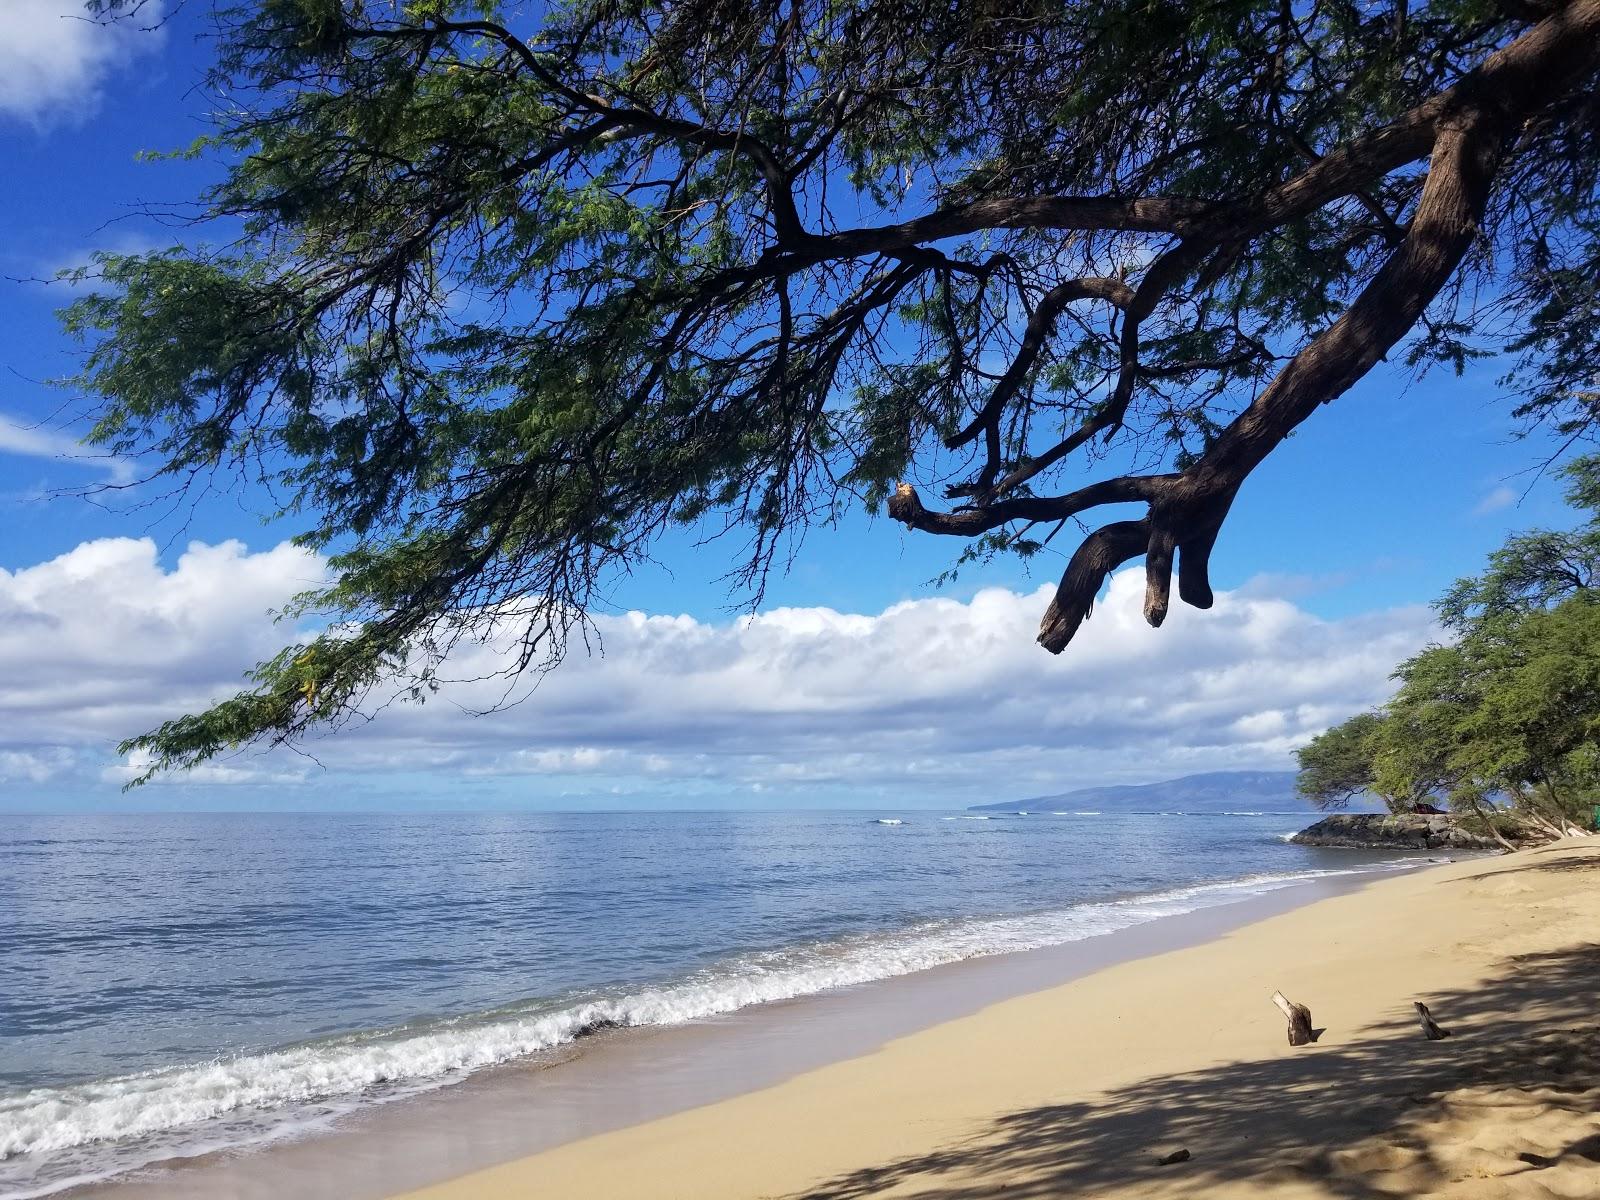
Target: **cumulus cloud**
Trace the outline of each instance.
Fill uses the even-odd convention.
[[[1221,593],[1211,612],[1177,609],[1163,630],[1151,630],[1140,617],[1142,576],[1128,571],[1113,578],[1108,595],[1067,655],[1052,659],[1032,642],[1048,594],[988,589],[965,601],[936,596],[907,601],[872,615],[789,607],[725,623],[638,612],[597,618],[604,654],[574,657],[502,712],[472,715],[502,698],[503,682],[454,683],[424,707],[389,707],[371,721],[309,747],[328,769],[308,781],[403,773],[540,789],[720,796],[753,789],[799,796],[846,793],[911,803],[1018,797],[1083,785],[1232,767],[1288,766],[1292,749],[1325,726],[1383,698],[1392,666],[1434,633],[1426,608],[1407,608],[1329,621],[1257,588]],[[123,781],[139,764],[108,761],[111,743],[238,688],[242,672],[293,635],[263,614],[323,576],[320,560],[288,545],[252,554],[241,543],[193,544],[169,570],[147,538],[92,541],[53,561],[0,576],[0,662],[13,684],[0,693],[0,753],[88,756],[108,784]],[[295,784],[307,778],[305,760],[268,755],[221,762],[190,782]],[[449,667],[460,680],[487,675],[503,665],[505,648],[481,643],[459,649]]]
[[[86,12],[83,0],[5,0],[0,40],[0,114],[41,128],[58,123],[76,123],[88,117],[98,105],[102,88],[113,70],[160,47],[163,0],[147,0],[135,15],[117,21],[97,21]]]
[[[322,566],[315,557],[288,545],[253,555],[237,542],[191,545],[170,571],[160,564],[155,543],[149,538],[92,540],[53,560],[13,572],[0,570],[0,666],[7,683],[0,691],[0,750],[32,751],[42,746],[99,748],[158,720],[203,704],[240,683],[242,671],[277,648],[287,631],[274,627],[266,612],[322,578]]]
[[[69,749],[62,747],[44,747],[36,750],[0,750],[0,784],[41,784],[61,775],[75,765],[76,755]]]

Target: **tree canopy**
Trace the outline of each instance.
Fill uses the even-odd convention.
[[[1376,739],[1384,725],[1384,718],[1376,712],[1358,714],[1325,731],[1297,752],[1299,771],[1296,786],[1299,793],[1322,809],[1346,807],[1352,799],[1373,790],[1376,780]],[[1398,806],[1394,798],[1382,797],[1392,809]]]
[[[909,3],[904,0],[572,0],[558,6],[497,0],[218,0],[213,131],[192,149],[224,169],[200,207],[222,244],[100,259],[100,287],[65,310],[86,348],[80,384],[99,400],[94,440],[184,489],[241,472],[267,481],[312,547],[332,551],[333,583],[302,602],[329,617],[328,632],[259,666],[248,691],[129,743],[160,770],[348,716],[374,686],[395,681],[424,696],[453,640],[494,628],[517,638],[509,672],[553,664],[605,582],[646,558],[657,535],[679,523],[729,532],[744,546],[732,584],[754,600],[802,531],[858,503],[925,533],[963,539],[962,557],[1036,552],[1069,525],[1080,532],[1038,637],[1060,653],[1088,615],[1109,571],[1143,556],[1150,623],[1166,617],[1174,569],[1184,602],[1210,605],[1209,555],[1245,479],[1292,431],[1393,353],[1418,366],[1508,349],[1517,364],[1506,388],[1522,415],[1581,437],[1593,421],[1600,303],[1600,0],[1433,0],[1423,3],[1136,0]],[[139,0],[89,0],[109,20]]]
[[[1557,836],[1570,824],[1588,825],[1592,808],[1600,799],[1600,602],[1592,583],[1600,569],[1600,458],[1588,456],[1567,467],[1569,501],[1590,511],[1587,522],[1571,532],[1539,530],[1516,535],[1492,555],[1483,575],[1458,581],[1436,606],[1456,640],[1427,648],[1397,667],[1398,693],[1379,712],[1361,713],[1321,734],[1300,752],[1299,790],[1322,807],[1339,807],[1360,790],[1370,791],[1398,810],[1429,797],[1448,799],[1452,808],[1484,815],[1501,803]]]
[[[1590,515],[1574,530],[1535,530],[1513,536],[1491,554],[1487,568],[1479,575],[1459,579],[1435,605],[1444,626],[1458,632],[1470,632],[1480,621],[1544,608],[1568,596],[1589,593],[1600,583],[1600,457],[1588,456],[1576,459],[1561,470],[1567,482],[1566,499],[1571,506]]]
[[[1433,647],[1403,664],[1397,674],[1402,686],[1386,710],[1396,736],[1384,738],[1377,771],[1377,790],[1441,788],[1454,808],[1479,812],[1498,796],[1545,829],[1558,834],[1569,824],[1589,825],[1591,808],[1600,796],[1600,601],[1582,594],[1550,608],[1488,619],[1454,645]]]

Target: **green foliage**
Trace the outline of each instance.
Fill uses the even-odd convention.
[[[1299,771],[1296,786],[1298,792],[1321,809],[1344,808],[1358,795],[1374,789],[1376,782],[1376,736],[1384,724],[1384,718],[1375,712],[1359,714],[1325,731],[1297,752]],[[1391,811],[1397,806],[1390,802]]]
[[[1596,767],[1600,733],[1600,602],[1581,594],[1551,608],[1487,619],[1451,646],[1430,648],[1402,665],[1397,674],[1402,686],[1387,711],[1411,736],[1400,741],[1405,753],[1391,764],[1393,774],[1406,778],[1424,771],[1448,790],[1454,805],[1471,807],[1496,794],[1510,798],[1515,807],[1559,826],[1568,822],[1585,824],[1600,789]]]
[[[1586,456],[1570,462],[1562,471],[1568,483],[1567,502],[1589,514],[1584,524],[1571,531],[1540,530],[1516,535],[1491,554],[1489,565],[1482,575],[1458,580],[1436,605],[1441,621],[1452,630],[1466,633],[1483,621],[1506,615],[1543,608],[1566,597],[1589,592],[1600,579],[1600,456]]]
[[[231,745],[286,739],[350,715],[373,687],[423,696],[456,638],[512,633],[511,672],[556,662],[592,604],[675,524],[744,538],[732,583],[753,602],[795,538],[854,503],[877,509],[908,479],[944,487],[972,556],[1040,553],[1077,510],[1129,499],[1051,496],[1072,468],[1111,455],[1205,480],[1245,405],[1369,286],[1405,237],[1427,174],[1429,139],[1377,131],[1442,125],[1440,99],[1529,32],[1542,7],[1455,1],[1285,6],[1273,0],[953,3],[575,0],[548,6],[497,0],[217,0],[216,127],[187,152],[221,164],[189,248],[98,260],[98,288],[64,311],[85,352],[79,386],[99,403],[94,439],[179,489],[244,475],[264,481],[310,545],[334,553],[335,583],[300,602],[332,623],[314,646],[265,663],[237,699],[134,741],[159,769],[192,765]],[[1582,435],[1593,413],[1596,227],[1595,69],[1578,58],[1523,114],[1466,263],[1437,297],[1408,353],[1416,363],[1466,363],[1484,329],[1511,329],[1524,414]],[[136,14],[140,0],[90,0],[105,20]],[[1093,283],[1075,299],[1045,302],[1067,280]]]
[[[1484,575],[1458,581],[1439,605],[1457,638],[1451,644],[1430,646],[1397,667],[1398,692],[1378,714],[1361,714],[1323,734],[1301,751],[1301,791],[1326,807],[1360,785],[1391,801],[1447,796],[1452,808],[1491,821],[1498,801],[1551,833],[1571,825],[1587,826],[1600,794],[1600,602],[1590,582],[1600,549],[1595,502],[1600,485],[1600,460],[1585,457],[1568,467],[1570,502],[1590,510],[1590,521],[1573,532],[1537,531],[1516,535],[1492,555]]]

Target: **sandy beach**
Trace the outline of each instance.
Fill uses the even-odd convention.
[[[1017,997],[751,1094],[597,1136],[408,1194],[407,1200],[506,1200],[525,1197],[623,1198],[892,1197],[1282,1197],[1288,1200],[1394,1196],[1574,1198],[1600,1194],[1600,845],[1578,842],[1411,872],[1246,926],[1204,944],[1113,966],[1059,987]],[[1324,1032],[1319,1044],[1292,1049],[1269,997],[1276,988],[1308,1006]],[[1424,1040],[1412,1004],[1423,1000],[1452,1037]],[[1163,1166],[1159,1159],[1186,1149],[1188,1160]]]

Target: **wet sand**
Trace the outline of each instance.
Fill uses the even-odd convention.
[[[472,1175],[479,1170],[760,1091],[835,1063],[870,1055],[892,1042],[970,1016],[1012,999],[1060,986],[1119,963],[1205,944],[1241,927],[1362,887],[1383,873],[1311,878],[1269,892],[1068,944],[969,961],[847,989],[757,1007],[689,1025],[607,1032],[520,1065],[489,1071],[425,1095],[375,1106],[294,1141],[192,1158],[70,1193],[126,1200],[380,1200],[403,1191]],[[647,1191],[587,1195],[655,1195]]]
[[[1302,1200],[1429,1196],[1464,1200],[1600,1197],[1600,845],[1586,841],[1410,872],[1248,923],[1178,949],[1147,945],[1147,956],[1113,963],[902,1035],[866,1053],[839,1037],[850,1057],[736,1096],[592,1136],[410,1193],[407,1200],[503,1200],[553,1197],[748,1200],[757,1197],[914,1197],[924,1200],[1255,1197]],[[1269,995],[1278,988],[1308,1005],[1325,1033],[1316,1045],[1291,1049]],[[1411,1005],[1423,999],[1452,1037],[1426,1041]],[[793,1019],[776,1006],[748,1020],[782,1028]],[[1137,935],[1131,930],[1108,940],[1128,947]]]

